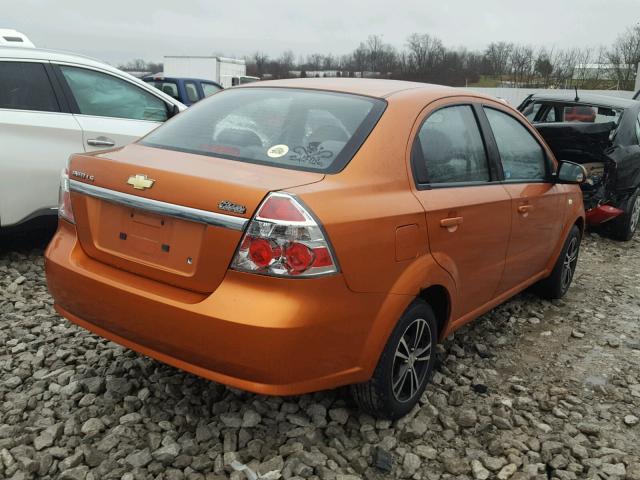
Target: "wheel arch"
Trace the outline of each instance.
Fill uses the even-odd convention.
[[[441,341],[443,333],[447,330],[447,328],[450,322],[451,314],[451,295],[447,288],[443,285],[435,284],[421,290],[417,298],[424,300],[431,308],[436,318],[439,338]]]

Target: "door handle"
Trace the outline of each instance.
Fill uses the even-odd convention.
[[[457,226],[462,224],[463,222],[463,217],[451,217],[449,218],[441,219],[440,222],[440,226],[444,228],[448,228],[457,227]]]
[[[518,212],[521,214],[526,214],[533,210],[533,206],[528,204],[524,205],[522,205],[518,206]]]
[[[102,136],[99,137],[90,139],[87,140],[87,144],[91,146],[102,147],[111,147],[115,146],[115,141],[109,138]]]

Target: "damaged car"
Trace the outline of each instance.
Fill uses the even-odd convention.
[[[582,185],[587,222],[591,226],[604,226],[611,236],[626,241],[632,238],[640,222],[640,102],[634,100],[602,95],[560,92],[551,94],[534,94],[527,97],[518,108],[536,128],[546,141],[558,159],[579,163],[585,167],[588,177]]]

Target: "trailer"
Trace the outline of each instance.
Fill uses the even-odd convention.
[[[246,82],[250,77],[246,77],[246,65],[244,59],[237,59],[213,56],[164,56],[164,67],[163,76],[168,77],[199,78],[199,79],[210,80],[219,84],[226,88]]]

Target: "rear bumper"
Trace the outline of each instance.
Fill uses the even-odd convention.
[[[586,211],[586,220],[587,224],[592,226],[599,225],[603,223],[613,219],[623,214],[625,212],[618,208],[611,205],[601,205]]]
[[[214,293],[204,295],[193,293],[125,272],[93,260],[84,253],[77,240],[75,228],[63,221],[46,252],[46,275],[57,311],[71,321],[103,337],[168,364],[211,380],[255,393],[274,395],[293,395],[326,389],[367,380],[371,375],[391,327],[411,300],[408,296],[356,293],[348,289],[341,275],[310,279],[281,279],[229,271]]]

